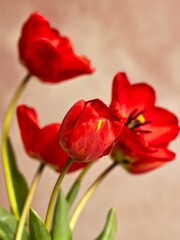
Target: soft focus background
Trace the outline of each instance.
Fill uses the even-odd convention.
[[[64,115],[74,102],[80,99],[91,99],[97,97],[109,104],[110,100],[112,79],[118,71],[126,71],[132,83],[145,81],[154,86],[157,92],[157,101],[159,105],[166,107],[180,116],[179,94],[180,90],[180,18],[179,13],[180,1],[172,0],[147,1],[143,0],[71,0],[37,1],[23,0],[10,1],[0,0],[0,75],[1,79],[0,96],[0,123],[2,127],[4,115],[11,97],[26,71],[18,62],[17,42],[22,24],[33,11],[37,11],[47,17],[52,25],[71,38],[77,52],[88,56],[96,68],[95,74],[91,76],[85,76],[55,85],[42,84],[36,77],[32,79],[19,102],[35,107],[38,112],[40,121],[42,125],[52,122],[60,122]],[[177,154],[176,160],[162,168],[144,175],[136,176],[131,175],[118,167],[99,188],[89,202],[79,221],[75,230],[75,240],[92,240],[98,235],[103,226],[107,212],[112,206],[116,208],[119,222],[118,227],[118,240],[167,240],[171,239],[176,240],[180,239],[180,151],[178,146],[180,142],[178,138],[171,146]],[[51,191],[58,176],[53,170],[47,168],[42,177],[33,205],[36,211],[44,218]],[[14,145],[17,151],[18,164],[30,183],[39,163],[28,158],[25,153],[20,138],[16,120],[14,116],[10,134]],[[110,163],[108,158],[103,158],[91,171],[86,178],[82,187],[81,194],[97,175]],[[0,204],[8,208],[8,203],[1,161],[0,168]],[[64,183],[64,188],[66,193],[77,173],[68,176]]]

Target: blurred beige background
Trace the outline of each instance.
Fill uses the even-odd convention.
[[[179,93],[180,89],[180,18],[179,13],[180,1],[172,0],[147,1],[143,0],[63,0],[45,1],[39,0],[33,1],[25,0],[8,1],[0,0],[0,76],[1,80],[0,95],[1,106],[0,111],[0,124],[2,125],[7,106],[15,89],[27,71],[19,64],[17,56],[17,40],[19,36],[22,23],[33,11],[37,11],[47,17],[52,25],[71,38],[77,52],[88,56],[96,68],[95,74],[91,76],[85,76],[69,81],[54,85],[43,84],[35,78],[32,79],[20,100],[21,103],[25,103],[36,108],[42,125],[52,122],[61,121],[64,115],[74,102],[82,98],[88,100],[96,97],[100,98],[108,104],[110,99],[112,77],[120,70],[127,72],[131,82],[145,81],[154,86],[157,91],[157,103],[180,115]],[[178,146],[180,142],[178,138],[171,146],[177,154],[176,160],[162,168],[150,173],[139,176],[130,175],[120,168],[114,171],[99,188],[88,204],[77,225],[74,236],[74,240],[92,240],[98,235],[103,226],[108,209],[112,206],[116,208],[118,216],[118,240],[167,240],[171,239],[176,240],[180,239],[180,151]],[[50,194],[58,175],[52,169],[46,169],[43,176],[32,206],[44,218]],[[14,118],[10,134],[17,153],[18,164],[27,177],[30,184],[38,163],[28,158],[23,149],[17,126],[16,118]],[[109,159],[104,157],[88,175],[83,185],[81,192],[82,193],[98,173],[109,164]],[[0,204],[8,207],[7,197],[1,161],[0,170]],[[77,173],[68,176],[64,183],[64,188],[66,193]]]

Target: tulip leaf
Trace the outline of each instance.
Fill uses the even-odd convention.
[[[65,240],[72,240],[72,233],[69,226],[69,206],[67,201],[62,191],[63,190],[60,190],[56,203],[54,215],[52,227],[52,234],[51,232],[52,238],[54,240],[60,240],[58,239]]]
[[[29,223],[29,228],[31,240],[51,240],[51,238],[50,234],[46,228],[46,227],[43,221],[35,211],[31,208],[30,210]]]
[[[0,206],[0,240],[10,240],[15,239],[15,236],[18,223],[17,219],[10,213],[7,210]],[[25,227],[23,231],[23,233],[22,240],[30,240],[30,237],[27,228]]]
[[[116,240],[117,225],[117,221],[115,209],[112,208],[109,212],[108,214],[104,228],[100,235],[95,239],[97,240]]]
[[[17,165],[15,156],[11,142],[9,138],[7,140],[8,159],[9,157],[11,175],[13,180],[13,186],[15,193],[16,200],[18,207],[19,217],[21,213],[23,208],[26,197],[28,193],[28,187],[26,181],[24,177],[19,170]]]
[[[81,182],[79,179],[78,181],[76,181],[70,190],[66,198],[69,205],[69,207],[70,209],[78,193],[80,188]]]

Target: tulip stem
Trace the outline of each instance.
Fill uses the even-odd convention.
[[[79,181],[83,181],[82,180],[86,174],[95,162],[94,160],[92,163],[91,161],[88,165],[87,163],[87,166],[83,168],[83,169],[78,176],[73,185],[77,182]]]
[[[45,220],[45,225],[48,231],[49,230],[50,230],[51,219],[52,217],[54,207],[56,198],[57,198],[58,193],[62,182],[69,168],[73,162],[73,160],[74,159],[70,158],[69,159],[61,172],[54,187],[53,192],[52,192],[48,207]]]
[[[71,194],[71,193],[76,186],[76,185],[82,181],[84,177],[95,162],[96,161],[93,161],[91,162],[85,166],[76,179],[68,192],[67,197],[65,198],[69,199]]]
[[[12,175],[10,168],[10,161],[8,153],[8,134],[10,125],[12,118],[13,113],[16,106],[17,102],[23,91],[31,76],[30,74],[27,74],[17,89],[14,95],[11,100],[7,110],[7,112],[5,116],[3,128],[2,133],[2,141],[1,145],[2,151],[2,156],[4,171],[5,178],[8,196],[10,204],[10,207],[14,215],[18,220],[20,216],[20,214],[18,208],[18,206],[15,192],[13,184],[13,180]]]
[[[17,229],[16,234],[15,240],[19,240],[22,239],[22,235],[24,227],[29,210],[30,207],[36,190],[41,176],[45,166],[44,162],[43,164],[42,162],[39,166],[37,171],[34,177],[30,188],[24,205],[20,219]]]
[[[70,220],[70,226],[71,230],[73,230],[77,221],[79,217],[86,205],[89,199],[95,191],[100,184],[104,179],[118,164],[117,162],[113,162],[108,168],[104,170],[90,186],[83,196],[80,200],[75,209]]]

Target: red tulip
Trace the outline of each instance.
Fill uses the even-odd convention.
[[[90,65],[90,61],[86,57],[75,54],[72,45],[70,41],[67,37],[61,36],[56,29],[51,28],[47,19],[37,13],[33,13],[23,26],[21,36],[19,42],[19,56],[21,60],[27,68],[31,74],[36,76],[40,79],[45,82],[55,83],[84,74],[91,74],[94,70]]]
[[[125,167],[129,171],[133,173],[142,173],[158,167],[175,158],[175,154],[168,149],[169,142],[178,136],[179,129],[177,117],[169,111],[155,106],[155,93],[152,87],[146,84],[147,83],[130,84],[125,74],[126,73],[119,73],[114,77],[112,92],[112,101],[110,107],[111,111],[124,123],[122,133],[119,138],[113,149],[112,154],[113,159],[121,162]]]
[[[56,123],[53,123],[41,128],[39,126],[38,118],[35,110],[24,105],[20,105],[17,109],[17,116],[21,134],[25,149],[29,156],[38,159],[43,162],[51,166],[57,170],[57,171],[61,171],[70,157],[67,154],[61,147],[59,143],[59,136],[60,124]],[[86,164],[78,163],[73,163],[71,166],[69,171],[73,171],[77,169],[82,168]]]
[[[111,149],[112,145],[119,134],[122,127],[121,123],[118,123],[110,113],[109,109],[103,102],[98,99],[94,99],[86,102],[83,100],[78,101],[69,111],[63,120],[60,132],[60,142],[63,148],[67,151],[68,155],[76,161],[81,162],[87,162],[95,160],[105,155],[109,154]]]

